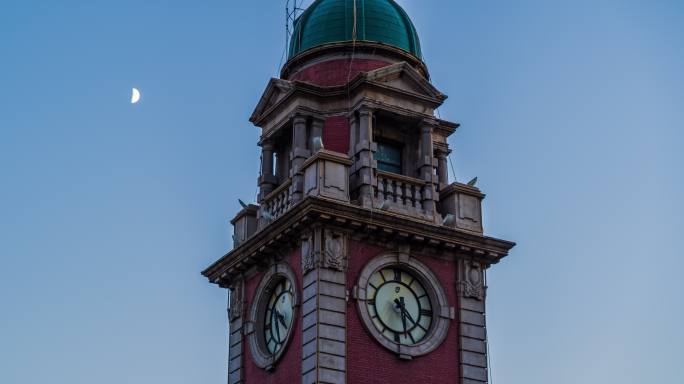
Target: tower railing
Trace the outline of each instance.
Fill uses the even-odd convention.
[[[385,209],[414,216],[423,216],[424,212],[422,207],[422,203],[426,181],[419,179],[397,174],[380,171],[376,171],[376,177],[377,183],[373,189],[375,202],[378,206]]]
[[[291,178],[285,181],[273,191],[265,197],[261,205],[261,209],[265,211],[266,215],[262,213],[262,217],[266,217],[271,221],[276,219],[286,212],[289,208],[291,200],[291,196],[290,189],[292,181]]]

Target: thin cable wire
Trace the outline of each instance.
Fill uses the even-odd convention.
[[[353,64],[355,57],[355,49],[357,34],[357,13],[356,0],[352,0],[353,2],[353,18],[352,41],[352,52],[349,64],[347,80],[347,91],[348,111],[351,108],[350,103],[350,85],[349,83],[351,75]]]
[[[355,52],[357,37],[357,20],[358,16],[357,9],[357,0],[350,0],[353,1],[353,17],[352,40],[352,52],[349,64],[347,80],[346,88],[347,94],[347,114],[351,113],[351,107],[350,86],[351,75],[355,58]],[[369,187],[370,211],[370,217],[371,223],[373,219],[374,205],[373,197],[372,184],[370,189]],[[357,124],[361,124],[358,121]],[[372,140],[372,137],[369,139]]]
[[[457,179],[455,169],[453,165],[453,163],[450,155],[447,156],[449,161],[452,173],[453,181],[456,182],[457,182]]]

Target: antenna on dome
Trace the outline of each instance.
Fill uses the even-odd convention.
[[[286,36],[286,47],[288,47],[294,30],[295,23],[297,19],[300,12],[305,10],[301,7],[304,0],[286,0]]]

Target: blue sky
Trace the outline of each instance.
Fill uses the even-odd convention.
[[[0,369],[1,383],[225,383],[226,353],[226,294],[200,277],[200,271],[231,247],[229,220],[238,210],[237,199],[254,200],[258,164],[257,131],[247,120],[269,78],[277,74],[284,44],[283,1],[70,1],[4,0],[0,6]],[[451,141],[456,176],[462,181],[478,176],[484,193],[487,233],[519,242],[511,256],[489,272],[488,320],[494,383],[554,384],[679,382],[682,376],[681,358],[684,342],[683,257],[676,247],[684,232],[684,154],[684,6],[682,2],[625,0],[521,1],[402,0],[418,29],[434,85],[451,97],[440,110],[440,117],[463,124]],[[142,102],[129,104],[131,86],[142,90]]]

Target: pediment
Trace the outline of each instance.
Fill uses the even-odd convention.
[[[443,101],[448,97],[436,88],[415,69],[406,62],[402,62],[368,72],[365,77],[366,81],[397,89],[406,92],[416,94],[441,101]]]
[[[276,78],[272,78],[269,82],[260,100],[252,114],[249,121],[253,122],[257,121],[260,117],[292,92],[294,88],[292,82],[285,80]]]

